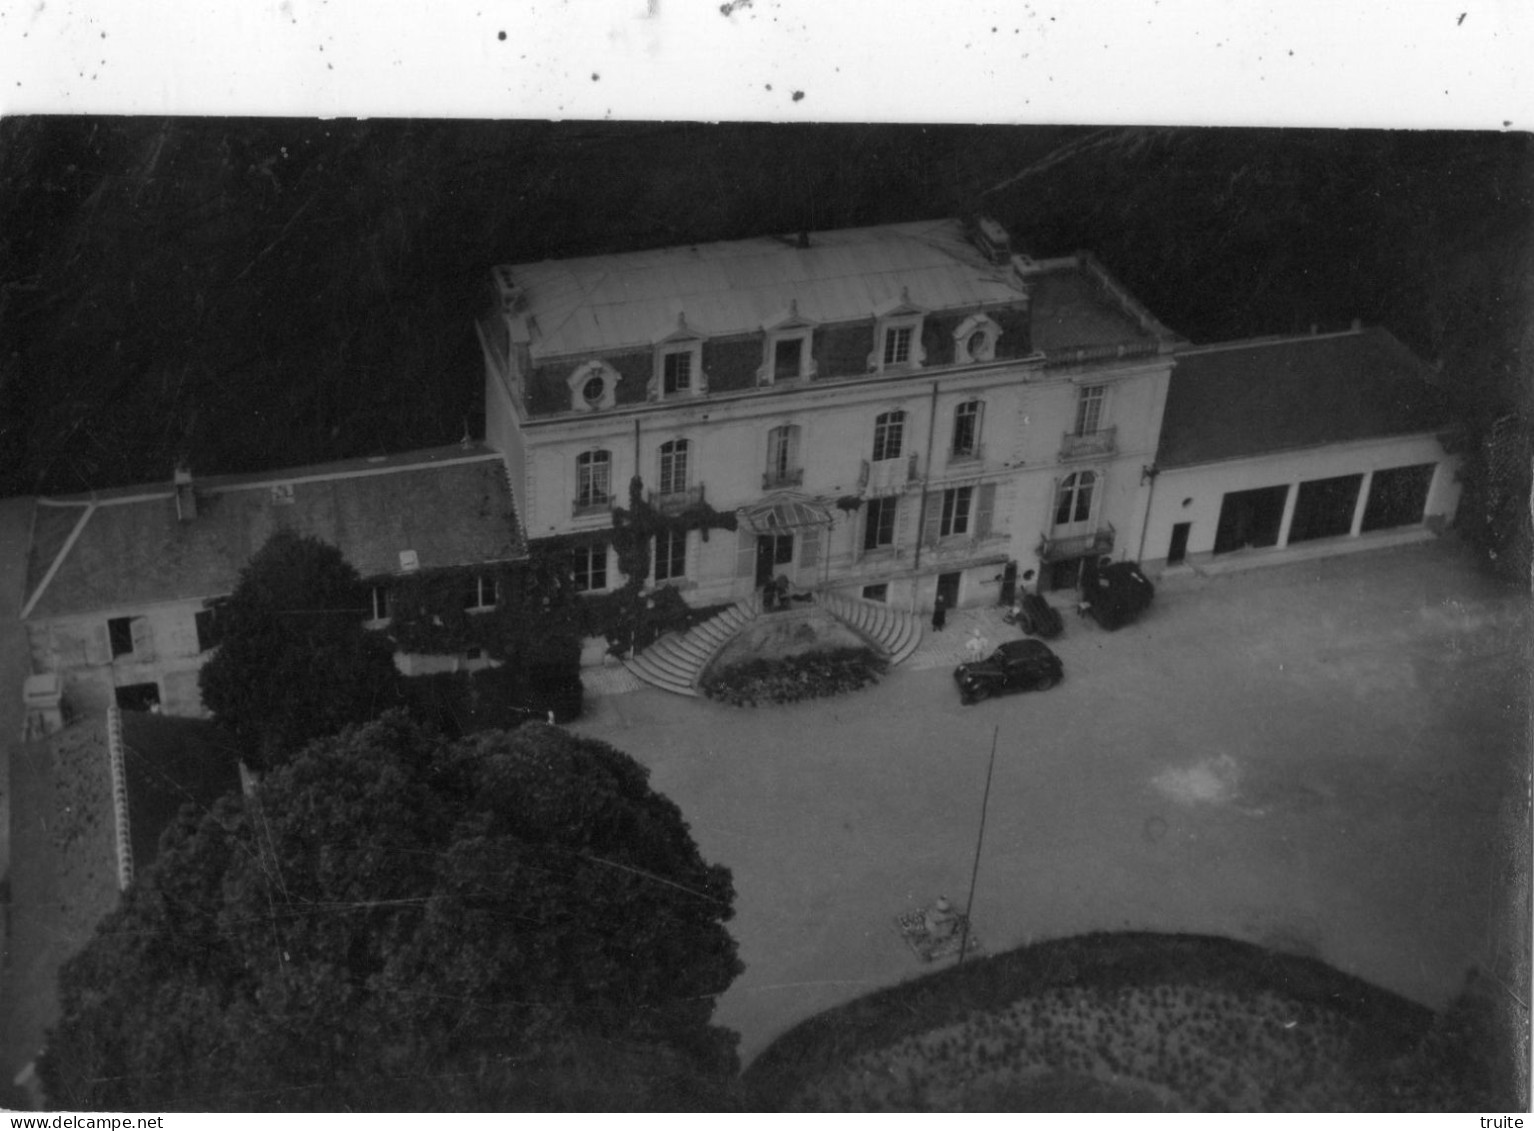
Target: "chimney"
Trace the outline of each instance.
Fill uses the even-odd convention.
[[[178,518],[181,522],[188,522],[197,517],[196,496],[190,470],[184,465],[177,465],[173,478]]]
[[[1011,252],[1010,237],[1000,223],[991,217],[981,217],[978,221],[974,238],[976,245],[992,265],[1005,265],[1010,262]]]

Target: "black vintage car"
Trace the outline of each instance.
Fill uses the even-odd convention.
[[[1054,687],[1063,677],[1063,664],[1057,655],[1042,641],[1026,639],[1003,643],[987,659],[961,664],[955,669],[954,678],[959,688],[962,702],[968,705],[1001,693]]]
[[[1029,593],[1021,596],[1009,612],[1003,614],[1003,622],[1018,626],[1025,635],[1041,637],[1046,640],[1054,639],[1062,633],[1064,625],[1060,614],[1041,595]]]
[[[1100,562],[1086,562],[1082,571],[1080,612],[1091,617],[1103,628],[1112,631],[1136,619],[1151,604],[1155,588],[1136,563],[1130,562],[1113,563],[1105,559]]]

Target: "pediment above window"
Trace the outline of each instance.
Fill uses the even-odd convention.
[[[651,378],[647,385],[647,398],[651,401],[703,395],[707,393],[707,379],[702,367],[702,351],[704,335],[688,324],[685,313],[678,313],[675,327],[654,341]]]
[[[767,385],[804,378],[812,378],[817,374],[813,351],[813,340],[817,323],[801,316],[796,301],[792,302],[763,324],[763,359],[757,374],[757,384]]]

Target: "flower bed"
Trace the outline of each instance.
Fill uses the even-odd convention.
[[[1475,1041],[1466,1039],[1463,1011],[1438,1018],[1431,1011],[1314,961],[1224,939],[1127,933],[1084,936],[1026,947],[891,988],[810,1019],[775,1042],[746,1071],[752,1110],[930,1111],[1191,1111],[1491,1110],[1502,1097],[1466,1066]]]
[[[865,646],[803,653],[775,658],[760,658],[743,661],[709,673],[699,685],[708,697],[739,706],[755,706],[761,703],[786,703],[812,698],[827,697],[858,689],[876,681],[888,665],[877,653]]]
[[[105,723],[100,719],[79,723],[49,737],[55,810],[47,819],[51,837],[63,937],[69,947],[84,942],[101,916],[116,904],[118,893],[114,805]]]

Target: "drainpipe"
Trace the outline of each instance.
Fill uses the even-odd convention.
[[[921,480],[921,490],[918,515],[916,548],[913,563],[913,572],[920,569],[922,545],[922,535],[925,524],[925,513],[927,502],[927,488],[931,475],[932,448],[934,440],[936,412],[939,384],[934,382],[932,388],[925,466]],[[913,613],[915,610],[914,581],[913,583]]]
[[[1143,556],[1154,494],[1156,480],[1159,475],[1159,468],[1153,463],[1142,467],[1142,482],[1148,478],[1150,483],[1142,524],[1141,533],[1136,561],[1143,561]]]
[[[634,423],[634,443],[635,467],[633,477],[637,478],[641,478],[640,470],[641,462],[640,428],[641,428],[640,419],[636,416]]]

